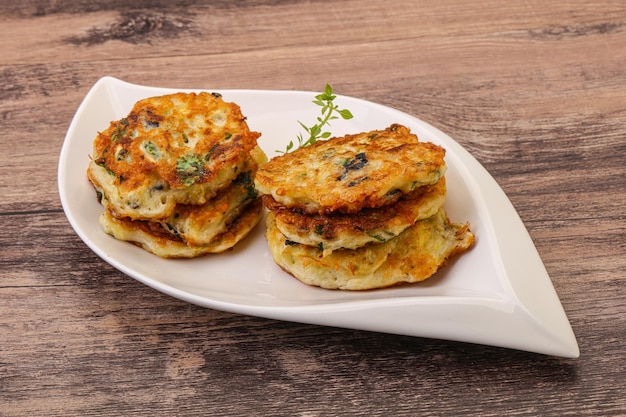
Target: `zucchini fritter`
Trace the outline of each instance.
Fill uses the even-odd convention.
[[[231,248],[257,224],[263,213],[262,204],[254,187],[253,178],[259,165],[268,160],[257,144],[259,133],[250,131],[238,105],[224,102],[218,93],[198,93],[179,93],[149,98],[137,102],[127,116],[114,122],[94,139],[94,154],[87,171],[88,178],[92,183],[105,210],[99,219],[103,230],[118,239],[132,242],[161,257],[193,257],[208,253],[217,253]]]
[[[396,202],[380,208],[370,209],[365,209],[353,214],[340,213],[318,214],[300,213],[296,210],[287,208],[279,204],[269,195],[263,196],[264,204],[273,212],[278,229],[291,241],[320,248],[325,255],[339,248],[355,249],[370,243],[383,242],[392,239],[419,220],[432,216],[443,206],[446,195],[445,177],[442,177],[436,184],[419,188]]]
[[[101,226],[105,232],[120,240],[131,242],[154,254],[164,258],[191,258],[210,253],[220,253],[230,249],[250,232],[263,216],[263,207],[260,199],[256,199],[244,209],[242,213],[229,225],[225,231],[219,234],[206,244],[200,245],[189,245],[162,228],[159,223],[148,221],[132,220],[128,218],[115,218],[107,209],[102,213],[99,220]]]
[[[468,249],[474,243],[474,236],[469,230],[469,224],[451,224],[442,208],[433,216],[419,221],[395,238],[382,243],[370,244],[355,250],[345,249],[337,250],[326,256],[322,256],[322,250],[313,246],[298,244],[287,239],[276,226],[274,215],[270,212],[267,217],[266,226],[266,235],[273,258],[279,266],[299,280],[309,285],[330,289],[355,290],[364,290],[382,288],[404,283],[412,283],[422,281],[430,277],[454,255]]]
[[[465,251],[473,245],[474,237],[467,224],[452,224],[443,210],[446,194],[444,149],[431,143],[422,142],[404,126],[394,124],[385,129],[328,139],[274,158],[257,170],[255,182],[264,204],[269,210],[266,221],[266,239],[275,262],[287,272],[304,283],[329,289],[366,290],[422,281],[430,277],[455,254]]]
[[[384,130],[367,132],[319,141],[305,148],[300,148],[289,154],[274,157],[258,171],[255,181],[256,188],[263,194],[269,194],[279,203],[287,207],[309,213],[327,214],[332,212],[355,213],[365,208],[378,208],[395,202],[404,194],[408,194],[420,187],[436,183],[445,174],[444,149],[431,143],[421,141],[404,126],[394,124]]]
[[[102,195],[103,204],[118,216],[126,216],[136,220],[161,219],[170,216],[176,204],[203,204],[228,185],[241,171],[257,142],[260,133],[250,131],[238,105],[224,102],[218,93],[179,93],[149,98],[137,102],[127,116],[111,123],[107,129],[99,133],[94,141],[94,154],[88,170],[88,177]]]
[[[241,174],[232,182],[230,186],[203,205],[177,205],[171,215],[160,223],[164,229],[190,246],[210,245],[216,236],[226,231],[229,226],[243,211],[249,204],[256,200],[257,194],[254,188],[251,177],[255,172],[249,171]]]

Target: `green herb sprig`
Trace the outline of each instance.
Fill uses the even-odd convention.
[[[333,102],[337,96],[333,94],[333,88],[328,84],[326,84],[324,92],[315,96],[313,103],[321,107],[321,116],[317,116],[318,123],[310,127],[299,121],[298,122],[306,132],[307,138],[302,133],[298,134],[297,139],[298,143],[298,147],[305,147],[315,143],[320,139],[326,139],[331,136],[331,132],[322,130],[326,126],[330,126],[330,121],[338,119],[340,117],[345,120],[351,119],[354,115],[347,109],[341,109]],[[291,140],[284,151],[276,150],[284,155],[294,149],[294,142]]]

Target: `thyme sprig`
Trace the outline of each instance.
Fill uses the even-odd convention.
[[[331,132],[323,129],[326,126],[330,126],[330,121],[338,119],[340,117],[345,120],[351,119],[354,115],[347,109],[339,109],[339,106],[333,102],[337,96],[333,94],[333,88],[328,84],[326,84],[324,92],[315,96],[313,103],[321,107],[321,116],[317,117],[317,123],[310,127],[306,126],[302,121],[297,121],[305,131],[307,136],[305,137],[301,132],[297,137],[298,147],[305,147],[314,144],[320,139],[327,139],[331,136]],[[294,141],[291,140],[284,151],[276,150],[284,155],[294,149]]]

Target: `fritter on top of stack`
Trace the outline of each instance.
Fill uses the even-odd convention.
[[[127,116],[110,124],[94,141],[94,152],[87,173],[105,210],[100,219],[100,224],[106,232],[121,240],[131,241],[162,257],[192,257],[207,253],[221,252],[232,247],[258,223],[263,213],[262,205],[254,187],[253,180],[259,164],[267,160],[257,144],[259,133],[250,131],[237,104],[224,102],[218,93],[197,93],[179,93],[149,98],[137,102]]]
[[[446,196],[444,149],[431,143],[421,141],[404,126],[394,124],[386,129],[329,139],[272,159],[257,170],[255,185],[268,209],[266,236],[273,257],[277,264],[298,279],[308,284],[331,289],[362,290],[386,287],[405,282],[417,282],[429,278],[455,254],[465,251],[474,243],[474,237],[467,224],[452,224],[442,209]]]

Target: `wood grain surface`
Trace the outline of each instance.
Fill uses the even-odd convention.
[[[626,3],[622,0],[587,1],[407,0],[309,0],[125,1],[117,0],[4,0],[0,5],[0,385],[0,416],[174,415],[299,416],[355,415],[484,416],[626,416],[626,303],[624,295],[626,261]],[[500,348],[274,321],[201,308],[159,293],[120,273],[92,253],[74,232],[63,214],[57,191],[57,164],[64,136],[75,111],[91,86],[105,74],[139,84],[179,88],[233,88],[319,90],[328,82],[339,93],[377,102],[410,113],[443,130],[471,152],[497,180],[520,214],[546,266],[580,345],[581,358],[568,360]]]

